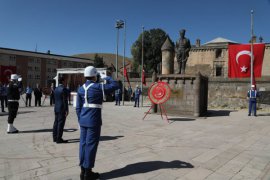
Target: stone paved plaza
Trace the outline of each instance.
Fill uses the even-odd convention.
[[[154,180],[195,179],[220,180],[257,179],[270,179],[270,111],[258,111],[258,117],[247,117],[247,110],[236,111],[224,110],[209,110],[209,117],[205,118],[179,117],[170,117],[169,124],[158,115],[149,115],[143,122],[142,118],[149,107],[134,108],[131,103],[126,103],[126,106],[114,106],[114,103],[105,103],[103,111],[103,121],[101,141],[98,150],[95,170],[101,173],[101,179],[143,180],[148,179]],[[56,144],[52,142],[52,127],[54,119],[53,108],[48,106],[47,100],[44,107],[20,107],[18,116],[14,124],[20,131],[20,134],[6,134],[7,114],[0,114],[0,180],[78,180],[80,170],[78,163],[79,130],[74,109],[70,105],[70,114],[67,119],[63,138],[70,141],[66,144]]]

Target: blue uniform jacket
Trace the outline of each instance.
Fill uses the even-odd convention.
[[[26,89],[26,94],[32,94],[32,88],[28,87]]]
[[[138,88],[137,87],[134,93],[135,94],[135,98],[139,98],[141,93],[141,90]]]
[[[96,108],[82,107],[85,102],[85,97],[84,99],[85,93],[85,91],[82,85],[78,90],[77,95],[77,100],[76,111],[78,118],[78,119],[80,126],[87,127],[91,127],[100,126],[102,125],[101,110],[100,108]],[[95,83],[88,89],[87,94],[87,99],[88,103],[93,104],[97,104],[101,105],[103,101],[103,99],[102,84],[87,80],[85,84],[86,88],[90,83]],[[111,93],[115,90],[119,88],[117,81],[115,81],[110,77],[106,77],[105,79],[107,83],[103,85],[104,87],[104,93],[107,94]]]
[[[258,94],[257,90],[249,90],[247,96],[248,97],[250,98],[250,101],[255,102],[256,102],[256,98],[259,97],[259,92]]]
[[[120,88],[116,90],[115,91],[115,95],[116,97],[120,97],[122,93]]]
[[[54,92],[55,100],[55,104],[54,109],[55,113],[63,113],[68,112],[68,92],[66,88],[61,84],[57,87],[56,88]]]

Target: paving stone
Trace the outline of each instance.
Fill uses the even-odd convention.
[[[194,170],[186,175],[185,176],[186,179],[193,180],[201,180],[207,178],[207,176],[208,176],[214,172],[207,169],[202,168],[198,168]]]
[[[103,179],[137,180],[146,179],[155,179],[160,180],[181,179],[185,180],[194,179],[220,180],[235,179],[270,179],[270,122],[268,116],[259,116],[255,118],[246,116],[247,110],[233,111],[227,116],[215,116],[204,118],[176,117],[169,116],[172,120],[168,123],[161,119],[160,115],[149,114],[143,122],[142,118],[149,107],[133,108],[131,103],[127,102],[125,106],[116,107],[113,103],[105,103],[103,111],[103,123],[100,143],[97,154],[96,163],[94,170],[100,172]],[[79,131],[77,118],[74,108],[70,107],[70,113],[66,122],[63,138],[71,141],[67,144],[57,144],[52,141],[52,129],[54,118],[53,107],[46,106],[42,107],[20,108],[18,116],[13,124],[20,130],[20,134],[5,134],[7,115],[0,116],[0,161],[0,180],[78,180],[80,171],[78,158],[79,142]],[[181,119],[190,118],[195,120],[186,121]],[[49,103],[45,100],[45,105]]]

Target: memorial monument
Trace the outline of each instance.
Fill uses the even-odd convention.
[[[203,76],[199,73],[193,74],[185,74],[186,65],[191,47],[190,41],[185,36],[185,30],[180,30],[180,37],[175,46],[168,36],[161,48],[162,54],[162,74],[157,76],[160,81],[168,83],[171,89],[171,95],[168,101],[161,105],[167,110],[168,115],[183,115],[199,117],[200,116],[205,116],[207,112],[208,94],[208,77]],[[174,63],[175,59],[178,63],[178,68],[174,73]]]

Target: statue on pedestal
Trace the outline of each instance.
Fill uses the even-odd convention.
[[[178,74],[185,74],[186,63],[188,59],[189,55],[189,52],[191,48],[190,40],[189,39],[185,37],[185,29],[183,29],[179,31],[180,36],[179,40],[176,42],[175,53],[176,51],[176,56],[178,64],[178,68],[179,70]]]

